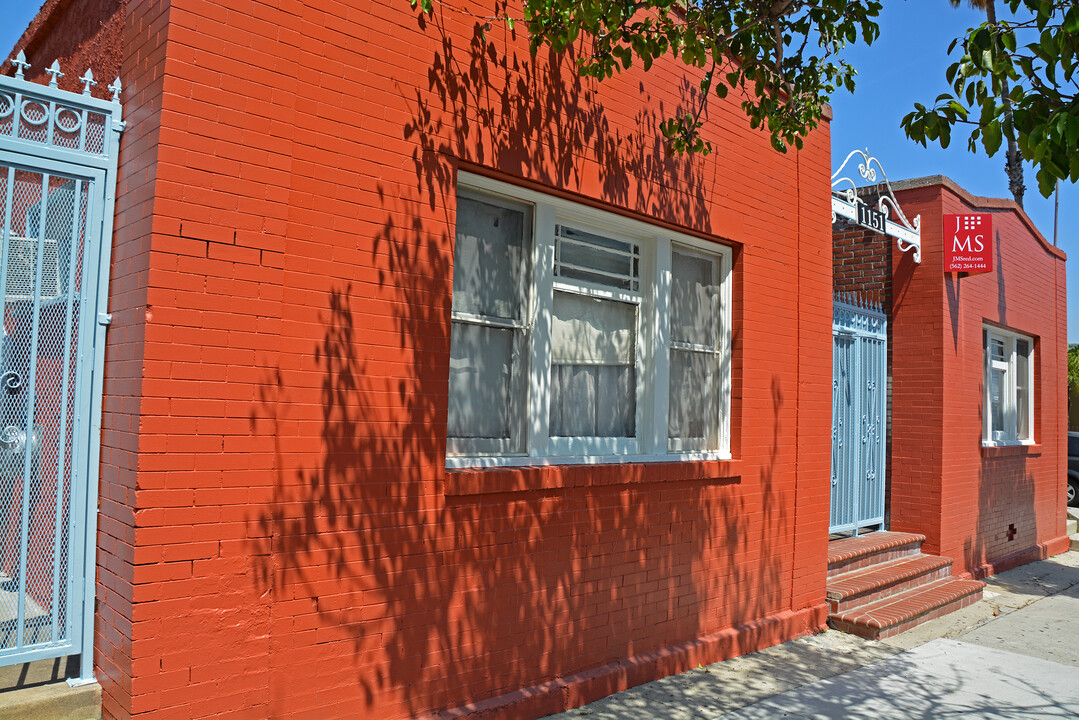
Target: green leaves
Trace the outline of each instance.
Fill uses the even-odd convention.
[[[991,121],[982,128],[982,137],[983,145],[987,154],[991,157],[999,150],[1003,137],[1001,125],[1000,121]]]
[[[603,80],[629,68],[638,60],[647,71],[655,60],[666,55],[701,73],[701,96],[692,100],[689,114],[664,121],[660,129],[674,152],[707,152],[711,146],[700,137],[706,100],[711,93],[720,98],[736,92],[752,127],[766,128],[774,147],[784,152],[790,144],[801,148],[802,138],[818,125],[825,105],[838,86],[854,90],[856,71],[838,57],[843,48],[860,39],[868,45],[880,35],[875,19],[881,8],[880,0],[816,0],[792,3],[733,0],[524,0],[524,18],[528,25],[533,53],[545,45],[559,52],[580,40],[576,66],[580,75]]]
[[[1036,167],[1039,191],[1048,198],[1058,180],[1079,181],[1079,88],[1073,79],[1079,62],[1079,5],[1072,0],[1007,0],[1017,19],[1013,21],[987,22],[970,30],[949,49],[962,48],[963,56],[946,70],[946,77],[955,94],[939,96],[931,108],[915,103],[915,110],[903,118],[901,125],[908,137],[924,146],[931,140],[947,147],[948,131],[958,125],[970,125],[968,148],[973,152],[984,151],[989,157],[996,154],[1006,140],[1013,141],[1017,152]]]

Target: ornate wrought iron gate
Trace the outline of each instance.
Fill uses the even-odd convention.
[[[83,95],[58,90],[57,80],[62,74],[56,62],[47,72],[52,76],[48,87],[24,81],[25,57],[20,52],[16,78],[0,77],[0,297],[4,298],[2,343],[0,347],[0,666],[65,655],[83,654],[82,678],[92,678],[92,640],[100,412],[108,272],[118,140],[122,127],[118,80],[112,87],[112,102],[91,98],[92,73],[85,73]]]
[[[884,521],[886,428],[887,338],[886,318],[880,308],[852,297],[835,298],[833,313],[833,392],[830,533],[856,531],[864,527],[882,526]]]

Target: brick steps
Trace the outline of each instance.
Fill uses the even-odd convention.
[[[828,583],[827,598],[833,613],[840,612],[886,597],[895,595],[950,575],[950,559],[920,554],[868,567],[862,570],[835,577]]]
[[[828,577],[850,572],[864,567],[918,554],[922,543],[926,539],[924,535],[884,531],[878,531],[870,534],[836,540],[829,543],[828,558]]]
[[[828,622],[835,629],[871,639],[886,638],[981,600],[983,582],[950,578],[951,558],[922,554],[920,548],[925,536],[904,533],[878,532],[862,536],[834,541],[829,544],[829,560],[827,596],[831,611]]]
[[[836,629],[870,639],[883,639],[977,602],[981,597],[983,582],[948,577],[895,596],[890,596],[843,612],[831,614],[828,622]]]

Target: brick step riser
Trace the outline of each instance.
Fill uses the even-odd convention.
[[[974,592],[934,608],[918,616],[889,627],[880,629],[871,628],[858,624],[830,618],[829,623],[834,629],[871,640],[878,640],[888,638],[915,627],[921,624],[974,604],[982,599],[982,590]]]
[[[829,564],[827,574],[828,578],[874,565],[920,554],[921,543],[911,543],[906,545],[890,548],[879,552],[867,554]]]
[[[896,595],[947,577],[951,576],[950,565],[940,568],[930,570],[919,575],[894,582],[868,593],[863,593],[840,600],[828,599],[831,613],[848,611],[858,606],[891,596]]]

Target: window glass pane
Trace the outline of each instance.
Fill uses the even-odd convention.
[[[556,226],[556,257],[555,272],[556,276],[601,284],[606,286],[634,291],[639,290],[639,247],[633,244],[564,226]]]
[[[636,387],[635,352],[637,305],[559,292],[554,292],[551,332],[552,357],[549,434],[554,437],[635,437]]]
[[[608,437],[635,438],[636,386],[635,369],[631,366],[587,365],[552,365],[550,412],[550,436],[555,437]]]
[[[563,292],[554,292],[551,332],[553,362],[567,364],[616,364],[627,365],[634,363],[636,332],[636,304],[600,299]]]
[[[714,283],[717,275],[714,271],[715,260],[672,252],[671,321],[671,339],[676,342],[690,343],[709,348],[715,348],[717,344],[719,303],[718,286]]]
[[[670,364],[669,418],[668,425],[669,438],[684,441],[684,443],[669,443],[669,449],[686,449],[687,445],[695,449],[714,449],[716,444],[719,406],[716,358],[715,354],[672,349]]]
[[[513,320],[521,318],[521,283],[524,259],[527,249],[526,233],[531,225],[527,210],[503,207],[467,197],[458,197],[452,307],[454,311]]]
[[[1016,375],[1015,379],[1016,391],[1016,434],[1018,439],[1029,439],[1030,435],[1029,424],[1029,402],[1030,344],[1024,340],[1016,340]]]
[[[448,435],[452,438],[509,438],[511,434],[511,400],[513,343],[515,331],[465,323],[453,322],[451,328],[451,348],[449,390]]]
[[[1005,352],[1005,344],[1002,339],[992,338],[991,343],[991,356],[993,360],[999,361],[1003,361],[1006,359]]]
[[[1005,386],[1005,371],[996,369],[991,369],[989,375],[990,414],[991,420],[992,439],[999,440],[1003,438],[1004,429],[1004,401],[1002,397],[1002,390]]]

